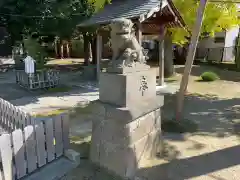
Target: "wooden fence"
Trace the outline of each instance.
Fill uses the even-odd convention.
[[[34,125],[30,125],[26,126],[23,130],[19,129],[14,130],[12,133],[5,133],[0,136],[0,152],[1,156],[0,169],[0,180],[12,180],[19,179],[25,176],[30,174],[37,169],[49,163],[63,155],[65,151],[69,148],[69,141],[68,134],[69,130],[68,121],[68,115],[60,115],[53,119],[48,119],[44,121],[40,121]]]
[[[41,119],[36,120],[26,113],[25,113],[8,102],[0,98],[0,124],[5,131],[0,137],[0,180],[17,180],[29,175],[36,170],[53,161],[59,159],[59,157],[64,155],[64,153],[69,147],[69,119],[67,114],[60,115],[53,118]]]
[[[4,101],[6,100],[0,98],[0,128],[1,126],[3,130],[7,132],[11,132],[16,129],[20,129],[19,128],[23,130],[24,127],[28,125],[32,125],[35,123],[33,118],[27,113],[21,110],[20,108],[16,107],[7,101]]]
[[[59,83],[59,71],[53,70],[38,70],[34,73],[30,73],[30,74],[27,73],[23,70],[16,70],[16,83],[25,88],[30,89],[28,90],[40,89],[56,87]]]

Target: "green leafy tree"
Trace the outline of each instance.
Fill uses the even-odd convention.
[[[31,36],[24,38],[24,46],[26,50],[28,55],[32,57],[36,62],[37,66],[37,68],[43,68],[45,63],[46,63],[47,59],[47,54],[44,49],[39,43],[36,38],[30,37]]]
[[[238,20],[239,15],[237,5],[237,3],[223,3],[209,2],[207,5],[204,16],[203,25],[201,31],[203,36],[203,34],[207,34],[213,37],[215,33],[218,32],[229,29],[239,24],[239,18]],[[186,23],[188,29],[191,30],[193,29],[193,26],[196,20],[196,14],[197,8],[199,4],[199,1],[193,0],[174,0],[174,3],[177,8],[180,12],[183,18]],[[178,28],[179,29],[171,29],[173,39],[174,43],[180,44],[184,44],[188,42],[190,34],[186,29],[182,29]]]
[[[84,51],[85,53],[84,58],[84,62],[86,65],[89,64],[90,57],[92,54],[92,60],[93,64],[96,64],[97,59],[96,44],[96,29],[93,25],[93,27],[84,28],[82,31],[84,43]],[[94,9],[92,14],[97,13],[104,8],[104,6],[112,2],[110,1],[112,0],[88,0],[88,3],[92,5]]]
[[[1,0],[0,7],[0,25],[5,27],[10,36],[12,42],[12,46],[16,41],[22,41],[23,36],[21,35],[26,34],[28,34],[35,29],[38,29],[39,25],[39,19],[44,18],[44,15],[46,11],[47,10],[46,5],[47,0],[39,1],[41,0],[33,0],[29,1],[25,0],[18,1],[20,0]]]
[[[2,0],[0,6],[0,25],[6,27],[12,41],[12,45],[17,41],[22,41],[23,35],[29,36],[34,32],[41,36],[41,35],[48,36],[57,37],[62,44],[62,40],[68,41],[76,30],[76,25],[83,20],[89,17],[94,11],[93,5],[86,0],[47,0],[30,0],[32,1],[24,0]]]
[[[94,10],[92,5],[87,2],[89,1],[85,0],[56,0],[54,1],[50,1],[46,7],[47,9],[45,15],[46,17],[53,16],[53,18],[42,18],[39,23],[40,25],[39,31],[43,34],[51,33],[62,38],[70,38],[76,29],[76,25],[83,20],[89,18],[92,14]]]
[[[111,0],[88,0],[89,3],[93,5],[95,12],[97,12],[102,9],[103,9],[105,5],[110,3],[113,1]]]
[[[56,0],[50,2],[47,7],[47,11],[46,15],[49,16],[54,16],[54,18],[47,18],[41,19],[40,23],[39,24],[41,25],[39,29],[41,34],[47,34],[51,35],[55,37],[55,48],[56,56],[58,53],[58,49],[57,44],[60,44],[61,49],[60,56],[63,57],[63,46],[66,45],[67,51],[67,56],[70,56],[69,49],[69,45],[70,39],[74,36],[79,36],[79,29],[76,28],[77,24],[78,24],[82,21],[88,18],[93,14],[94,10],[93,5],[91,4],[86,0]]]

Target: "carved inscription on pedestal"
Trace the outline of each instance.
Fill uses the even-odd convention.
[[[145,76],[141,76],[140,83],[140,90],[142,94],[143,97],[145,92],[148,88],[147,78]]]

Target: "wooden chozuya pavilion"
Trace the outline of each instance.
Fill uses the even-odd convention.
[[[174,28],[178,27],[183,28],[186,26],[184,21],[179,12],[176,8],[172,0],[112,0],[112,4],[106,5],[104,9],[89,19],[85,21],[78,25],[80,27],[98,25],[100,29],[105,26],[111,23],[112,20],[119,18],[126,18],[132,20],[136,27],[136,37],[141,45],[143,35],[159,35],[159,86],[163,85],[164,81],[164,42],[163,40],[165,32],[167,28]],[[99,76],[100,68],[100,62],[102,58],[102,39],[101,30],[100,30],[97,37],[97,73]]]

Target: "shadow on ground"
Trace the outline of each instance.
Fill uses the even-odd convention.
[[[184,110],[183,114],[186,119],[194,120],[198,125],[198,132],[192,134],[207,135],[219,137],[223,137],[228,136],[232,134],[239,134],[240,130],[240,98],[226,99],[218,99],[217,97],[210,95],[203,96],[196,94],[190,94],[185,97],[185,101]],[[176,97],[175,95],[166,95],[165,98],[165,104],[163,110],[163,118],[174,118],[174,112]]]
[[[240,158],[236,157],[235,155],[239,154],[240,150],[240,145],[236,146],[209,153],[184,159],[177,159],[160,165],[149,168],[144,168],[139,170],[139,174],[147,180],[184,180],[193,178],[208,174],[217,171],[229,168],[240,164]],[[214,177],[214,175],[206,175],[210,178],[208,179],[212,178],[218,180],[228,180],[221,177]],[[237,175],[233,174],[230,174],[230,178],[233,179],[237,178]],[[146,178],[150,176],[150,179]]]
[[[239,174],[235,174],[234,171],[228,171],[227,168],[233,168],[240,165],[240,159],[238,155],[240,151],[240,145],[233,144],[231,147],[216,149],[213,151],[202,151],[205,145],[198,141],[188,139],[186,134],[182,134],[164,133],[163,152],[159,155],[159,160],[165,163],[156,163],[152,167],[139,169],[139,173],[138,176],[143,177],[144,180],[184,180],[204,176],[203,179],[209,177],[209,179],[224,180],[237,179]],[[226,99],[219,99],[211,95],[201,96],[197,94],[190,94],[185,97],[185,106],[184,117],[188,119],[193,120],[198,123],[198,131],[190,134],[192,136],[211,137],[220,139],[231,136],[240,136],[240,98]],[[175,95],[165,96],[165,104],[163,110],[163,118],[172,118],[174,110],[176,97]],[[190,141],[191,147],[187,147],[184,142],[185,149],[192,151],[196,150],[203,153],[201,153],[182,158],[181,153],[177,148],[177,147],[171,144],[171,142],[182,142],[185,141]],[[215,171],[225,170],[223,174],[219,174],[215,175]],[[222,144],[223,148],[224,144]]]

